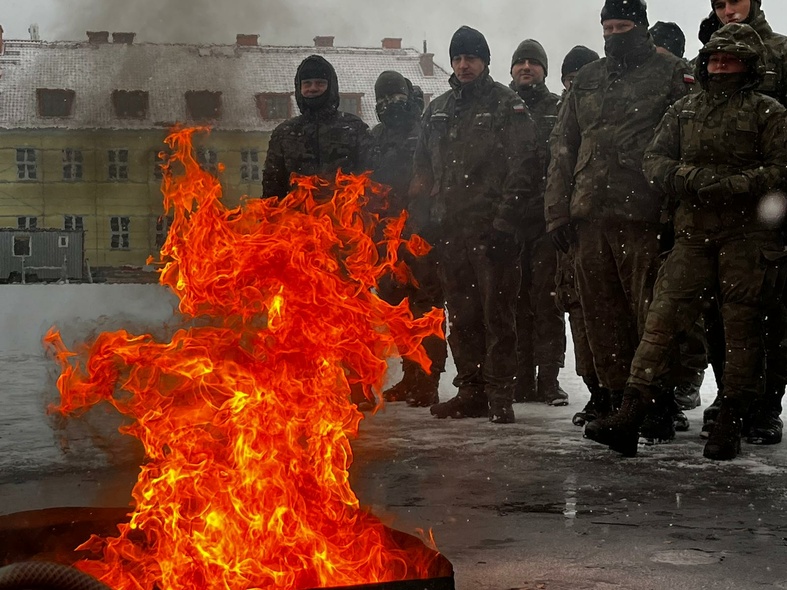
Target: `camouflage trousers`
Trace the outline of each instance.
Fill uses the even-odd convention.
[[[763,321],[765,306],[763,298],[769,264],[763,253],[777,251],[780,247],[778,236],[772,232],[753,232],[747,234],[715,237],[699,234],[691,238],[679,237],[658,275],[653,303],[648,313],[644,335],[632,363],[629,384],[649,387],[669,373],[670,358],[702,313],[704,302],[714,293],[718,293],[725,338],[726,355],[724,373],[725,395],[747,402],[764,392],[765,351]]]
[[[631,365],[645,322],[652,295],[652,289],[659,263],[659,226],[640,222],[602,220],[598,221],[582,221],[577,224],[577,243],[575,249],[575,274],[588,341],[600,385],[614,391],[623,391],[628,379]]]
[[[521,269],[521,281],[518,300],[517,321],[518,347],[517,351],[520,376],[534,376],[536,367],[550,366],[563,368],[565,362],[566,341],[564,312],[556,305],[555,280],[558,259],[557,252],[549,237],[543,229],[524,240],[520,261]]]
[[[574,252],[568,253],[559,255],[556,277],[556,299],[559,307],[563,312],[568,313],[574,351],[576,372],[579,377],[588,378],[592,381],[598,381],[585,325],[584,315],[576,285],[574,269]]]
[[[509,403],[513,401],[515,380],[517,373],[517,338],[516,325],[517,297],[520,281],[520,272],[517,258],[519,249],[514,237],[504,243],[492,242],[489,236],[460,236],[440,239],[435,248],[438,258],[438,271],[446,301],[449,325],[449,344],[458,371],[454,382],[460,396],[484,398],[491,402]]]
[[[398,282],[390,275],[385,276],[380,282],[379,289],[380,297],[388,303],[396,305],[408,297],[410,309],[414,317],[418,318],[434,308],[444,309],[445,305],[441,283],[437,273],[437,266],[433,250],[425,257],[416,257],[408,256],[406,262],[410,269],[417,284],[403,284]],[[432,363],[431,371],[433,373],[444,373],[447,356],[447,342],[443,339],[433,336],[424,340],[423,345],[426,352]],[[403,359],[405,370],[414,369],[417,364],[412,361]]]

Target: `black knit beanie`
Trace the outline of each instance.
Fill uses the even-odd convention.
[[[529,39],[522,42],[517,48],[512,57],[511,68],[518,63],[527,60],[538,62],[544,69],[546,75],[548,75],[548,57],[542,45],[537,40]]]
[[[471,55],[479,57],[484,61],[487,66],[490,62],[490,50],[487,41],[482,33],[468,26],[463,26],[456,31],[452,38],[449,49],[449,54],[452,61],[457,55]]]
[[[397,72],[393,71],[384,71],[378,78],[375,84],[375,98],[378,100],[384,97],[396,94],[402,94],[406,96],[410,95],[410,89],[404,76]]]
[[[649,27],[647,12],[647,3],[643,0],[606,0],[605,4],[601,12],[601,22],[611,19],[629,20],[638,25]]]
[[[561,79],[563,79],[568,75],[577,72],[586,65],[600,59],[599,54],[592,50],[584,46],[579,45],[571,49],[564,59],[561,70]]]
[[[679,26],[673,22],[662,22],[660,21],[651,27],[650,32],[656,46],[665,48],[678,57],[683,58],[685,53],[685,35]]]

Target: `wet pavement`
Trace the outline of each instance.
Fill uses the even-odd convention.
[[[440,550],[454,563],[457,590],[546,590],[787,589],[787,446],[766,448],[745,446],[741,458],[725,464],[704,460],[698,430],[702,410],[689,411],[694,427],[671,444],[642,449],[636,459],[623,459],[582,438],[570,417],[587,402],[587,394],[570,365],[563,372],[560,383],[573,396],[569,408],[552,408],[538,404],[516,405],[517,425],[494,426],[483,420],[443,421],[433,419],[427,410],[392,403],[362,423],[360,439],[354,442],[353,486],[362,502],[390,525],[407,532],[432,528]],[[41,333],[52,323],[40,321],[28,343],[0,338],[3,411],[0,415],[0,515],[52,507],[87,506],[108,507],[128,505],[140,458],[137,443],[116,433],[118,418],[102,410],[65,424],[46,415],[46,405],[54,399],[55,369],[38,348]],[[71,307],[62,310],[66,332],[74,337],[132,322],[142,329],[146,318],[159,325],[172,303],[147,290],[137,296],[138,313],[123,303],[124,316],[90,302],[79,319]],[[440,391],[444,399],[451,395],[450,373],[443,378]],[[711,377],[703,388],[704,403],[712,401]],[[150,310],[157,300],[160,304],[154,317]],[[36,291],[23,292],[30,301]],[[80,290],[74,300],[85,299]]]

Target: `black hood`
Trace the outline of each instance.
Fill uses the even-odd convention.
[[[338,80],[335,70],[331,64],[324,57],[317,55],[312,55],[304,60],[300,65],[295,76],[295,92],[296,102],[302,114],[306,114],[312,110],[307,107],[306,99],[302,96],[300,88],[302,79],[301,74],[306,66],[316,67],[323,71],[328,72],[329,77],[328,81],[329,85],[326,92],[327,96],[327,100],[323,106],[318,110],[323,111],[337,111],[340,103],[340,98]]]

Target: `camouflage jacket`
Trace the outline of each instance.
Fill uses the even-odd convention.
[[[669,109],[645,154],[644,169],[647,178],[666,193],[673,193],[676,174],[689,179],[694,168],[708,169],[719,180],[738,175],[746,178],[740,193],[714,202],[704,202],[697,198],[672,194],[676,235],[687,235],[725,232],[740,233],[765,229],[758,218],[758,206],[762,197],[775,190],[783,190],[787,176],[787,117],[784,107],[774,99],[755,90],[766,71],[766,48],[748,27],[731,25],[716,32],[703,51],[725,51],[746,60],[759,54],[759,67],[751,79],[742,82],[741,88],[729,95],[708,90],[707,59],[700,58],[699,78],[704,88],[702,92],[683,98]]]
[[[544,83],[522,89],[517,89],[512,81],[511,87],[523,100],[528,108],[536,126],[539,155],[543,163],[543,169],[542,183],[545,190],[546,178],[550,159],[549,150],[549,141],[557,120],[557,116],[561,99],[558,95],[551,93]],[[543,222],[543,199],[529,210],[524,213],[526,219]]]
[[[507,231],[516,231],[522,226],[522,213],[532,202],[540,199],[540,171],[535,125],[523,101],[510,89],[496,82],[485,72],[480,78],[463,87],[453,75],[450,82],[453,89],[433,100],[425,112],[414,160],[414,170],[410,193],[411,203],[429,202],[429,211],[411,209],[416,226],[440,229],[444,233],[464,232],[471,234],[482,234],[491,231],[493,223],[500,229],[505,226]]]
[[[675,56],[656,53],[654,44],[650,42],[629,56],[624,63],[617,63],[607,58],[589,64],[580,70],[561,108],[551,142],[551,158],[545,200],[545,213],[548,232],[577,219],[613,219],[659,223],[663,196],[651,187],[642,173],[642,162],[645,149],[652,138],[656,128],[669,106],[689,92],[694,80],[685,63]]]
[[[290,177],[292,173],[332,178],[340,168],[344,173],[359,173],[366,170],[369,151],[369,128],[359,117],[338,110],[340,99],[337,76],[331,65],[320,56],[311,56],[307,60],[319,60],[328,66],[331,73],[328,101],[321,109],[314,111],[306,108],[304,99],[300,92],[300,67],[296,76],[295,90],[296,100],[302,114],[281,124],[273,131],[268,147],[262,181],[263,197],[277,196],[281,198],[290,192]]]
[[[410,182],[412,177],[413,159],[421,129],[420,120],[416,118],[411,125],[400,127],[391,127],[380,123],[371,130],[371,140],[372,150],[370,160],[370,164],[372,171],[372,179],[391,188],[388,210],[392,216],[408,208],[408,193]]]

